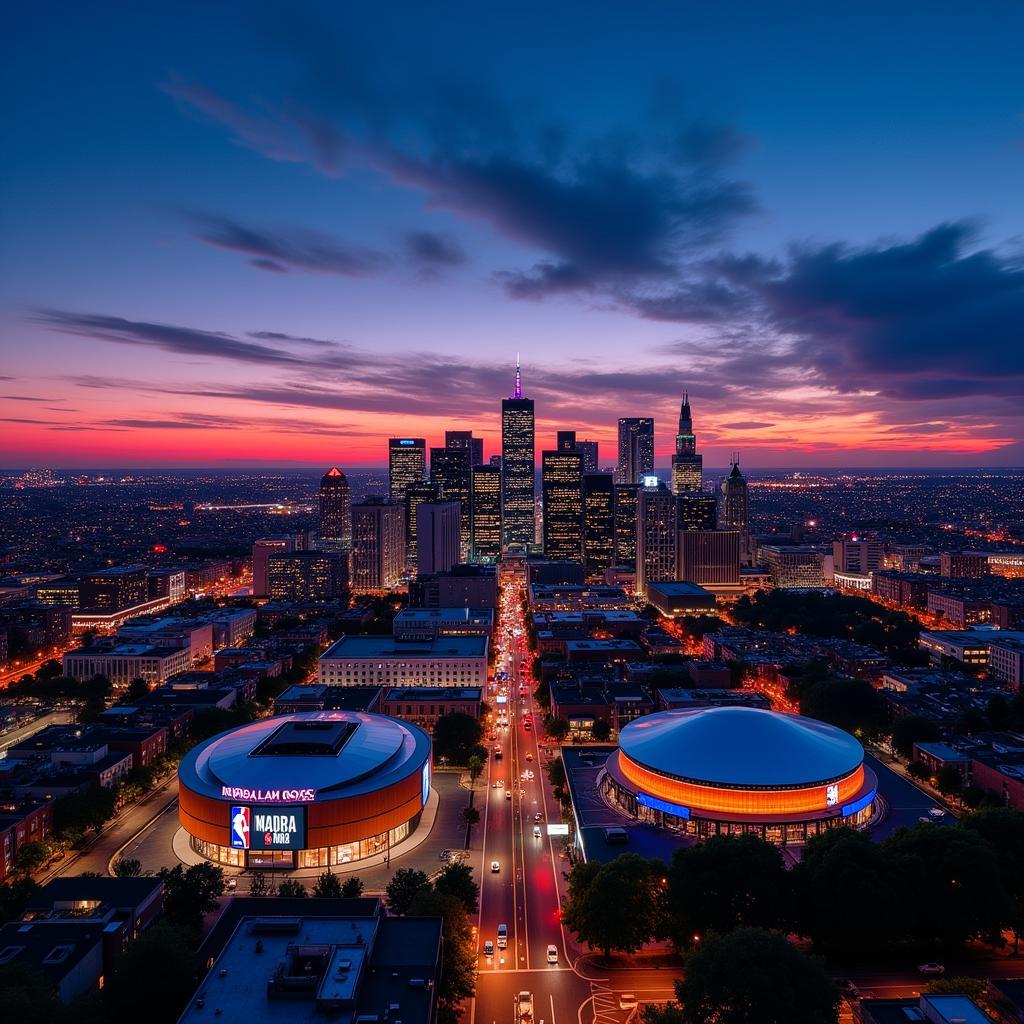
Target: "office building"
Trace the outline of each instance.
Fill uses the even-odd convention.
[[[79,579],[79,600],[81,609],[88,612],[105,613],[115,612],[145,603],[148,599],[147,570],[140,566],[119,566],[84,574]]]
[[[463,450],[469,453],[469,459],[471,467],[484,463],[483,451],[483,439],[474,437],[471,431],[445,430],[445,447],[449,449]]]
[[[741,533],[745,547],[745,540],[749,535],[749,508],[748,485],[740,470],[737,457],[732,464],[731,472],[721,485],[722,501],[721,499],[719,526],[723,529],[737,530]]]
[[[501,557],[502,520],[501,495],[501,467],[476,463],[471,470],[471,560],[475,562],[482,561],[495,561]]]
[[[677,434],[675,440],[675,452],[672,458],[672,469],[671,490],[678,495],[702,491],[702,456],[697,453],[690,406],[688,400],[688,394],[684,393],[680,411]]]
[[[614,502],[615,564],[628,567],[636,567],[637,513],[638,499],[640,484],[614,484]]]
[[[585,571],[589,574],[602,572],[614,563],[615,548],[614,479],[611,473],[586,472],[584,468],[583,479],[583,558]]]
[[[944,577],[951,577],[959,579],[978,578],[989,575],[990,569],[987,553],[978,552],[964,552],[943,552],[940,557],[940,575]]]
[[[675,495],[660,481],[656,486],[646,486],[639,488],[636,525],[636,547],[637,593],[644,597],[648,582],[669,581],[677,579],[677,539],[678,527]]]
[[[758,545],[758,557],[770,572],[773,584],[777,588],[820,588],[825,586],[824,570],[824,555],[816,548],[809,546]]]
[[[324,685],[433,686],[450,686],[454,685],[487,686],[488,637],[482,635],[440,636],[433,640],[407,640],[381,636],[344,636],[334,643],[321,657],[319,663],[319,682]]]
[[[616,483],[625,484],[640,484],[643,476],[654,473],[654,419],[649,417],[640,418],[619,418],[618,423],[618,459],[616,473]]]
[[[405,540],[404,509],[402,505],[389,502],[381,498],[370,498],[352,507],[352,538],[350,579],[352,591],[356,593],[381,593],[397,586],[403,576],[405,567]]]
[[[252,559],[253,586],[252,591],[254,597],[264,597],[269,596],[268,563],[271,556],[289,553],[295,551],[295,541],[292,535],[279,535],[272,537],[262,538],[255,541],[253,546]]]
[[[424,480],[407,485],[405,493],[404,510],[404,516],[406,531],[406,561],[407,569],[411,572],[415,572],[418,562],[417,544],[418,512],[419,506],[425,502],[438,502],[440,495],[439,487],[435,484]]]
[[[533,399],[523,398],[519,360],[517,355],[514,393],[512,397],[502,400],[502,448],[501,465],[502,475],[503,547],[512,544],[534,545],[536,539],[535,512],[535,420]]]
[[[584,473],[595,473],[599,471],[598,459],[599,457],[599,442],[595,440],[579,439],[575,443],[576,450],[580,452],[583,458],[583,469]]]
[[[734,530],[680,530],[678,537],[678,558],[676,579],[704,586],[720,585],[734,585],[739,583],[740,552],[741,538],[739,532]]]
[[[321,547],[327,550],[347,550],[351,545],[351,507],[350,488],[346,476],[338,467],[332,467],[321,479],[319,494],[319,539]]]
[[[417,573],[448,572],[454,564],[460,563],[460,532],[461,514],[459,501],[421,502],[417,510]]]
[[[468,559],[471,541],[471,497],[472,479],[470,453],[467,448],[435,448],[430,448],[430,481],[437,486],[440,502],[457,502],[459,506],[460,530],[460,556],[455,561],[464,561]]]
[[[554,559],[581,560],[583,547],[582,534],[582,456],[574,450],[543,451],[542,459],[543,542],[545,558]]]
[[[648,583],[646,593],[646,599],[658,612],[667,617],[683,617],[715,614],[717,601],[716,596],[713,592],[690,581],[666,581]],[[732,685],[728,680],[725,685]]]
[[[323,601],[332,600],[346,593],[348,558],[340,552],[299,551],[271,555],[267,563],[268,594],[272,599],[295,601]]]
[[[679,526],[680,530],[713,530],[717,527],[718,513],[717,499],[714,494],[698,493],[686,493],[678,495],[678,506]]]
[[[441,636],[478,635],[493,637],[495,616],[494,609],[486,608],[451,607],[421,608],[407,607],[398,612],[392,623],[392,635],[398,639],[431,640]]]
[[[883,556],[883,545],[881,541],[853,536],[833,541],[834,570],[844,573],[870,574],[882,568]]]
[[[576,432],[568,430],[557,431],[556,438],[556,449],[559,451],[576,451]]]
[[[422,483],[426,474],[426,443],[424,438],[404,438],[389,438],[389,496],[392,501],[404,502],[407,489],[411,484]]]

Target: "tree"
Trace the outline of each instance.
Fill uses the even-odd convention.
[[[313,896],[319,898],[340,898],[342,894],[342,886],[339,877],[332,870],[328,869],[319,875],[312,891]]]
[[[922,824],[911,829],[901,828],[882,842],[882,850],[888,862],[891,880],[892,921],[897,922],[906,940],[919,946],[956,947],[973,938],[996,936],[1012,913],[1010,898],[1003,886],[995,853],[979,832],[965,828]]]
[[[546,771],[555,796],[559,801],[564,803],[567,798],[567,777],[562,759],[560,756],[553,759],[548,765]]]
[[[479,901],[479,886],[473,878],[473,868],[461,861],[452,861],[447,864],[434,880],[434,890],[439,893],[454,896],[460,900],[469,914],[476,913]]]
[[[577,935],[578,940],[603,950],[606,961],[613,950],[634,953],[659,932],[660,926],[660,907],[664,867],[633,853],[625,853],[606,864],[577,864],[570,873],[568,893],[563,911],[563,922]]]
[[[608,740],[611,734],[611,725],[606,719],[597,719],[594,723],[591,732],[593,740],[600,742],[604,742]]]
[[[801,714],[830,723],[849,732],[872,736],[884,731],[887,721],[887,713],[884,700],[871,684],[862,679],[829,678],[812,684],[800,692],[799,703]]]
[[[70,794],[57,800],[54,809],[54,829],[60,836],[68,832],[84,832],[90,830],[100,830],[114,815],[116,808],[116,796],[112,789],[95,786],[83,791]]]
[[[544,729],[547,735],[557,742],[561,742],[568,734],[570,730],[569,723],[563,718],[553,716],[549,714],[544,717]]]
[[[908,761],[912,757],[914,742],[933,742],[941,739],[941,732],[936,722],[921,715],[911,715],[900,716],[895,723],[892,732],[892,745],[895,752]]]
[[[723,934],[746,926],[779,927],[784,921],[789,903],[787,896],[789,879],[778,847],[751,835],[713,837],[701,844],[677,849],[667,874],[668,931],[678,948],[685,949],[711,932]]]
[[[398,915],[404,915],[408,913],[413,901],[419,892],[430,887],[429,879],[425,873],[417,869],[405,868],[400,868],[394,874],[385,889],[387,902],[391,911]]]
[[[908,767],[908,773],[914,778],[920,781],[924,781],[931,777],[931,770],[924,762],[918,761],[912,761]]]
[[[819,961],[800,952],[779,934],[755,928],[741,928],[725,936],[711,935],[687,955],[684,962],[684,979],[675,985],[683,1024],[824,1024],[838,1020],[839,990],[825,972]]]
[[[926,989],[927,994],[942,994],[965,995],[977,1002],[981,1001],[985,997],[987,990],[987,982],[983,979],[964,976],[937,979],[929,983]]]
[[[857,953],[877,946],[881,939],[894,935],[898,930],[896,922],[891,920],[893,898],[888,865],[880,847],[865,833],[849,828],[836,828],[813,837],[806,844],[800,861],[792,872],[796,918],[794,930],[811,938],[817,950],[824,953]],[[871,913],[850,912],[850,908],[872,907]]]
[[[16,872],[23,876],[29,876],[48,862],[52,854],[51,848],[46,842],[35,840],[24,844],[19,850],[14,860],[14,867]]]
[[[157,875],[164,883],[164,898],[163,909],[166,920],[172,925],[197,932],[201,931],[203,916],[217,908],[217,898],[224,893],[224,878],[223,869],[207,862],[202,862],[186,868],[179,864],[172,868],[162,868]]]
[[[439,1020],[444,1024],[452,1024],[460,1018],[458,1013],[461,1002],[475,994],[477,959],[469,917],[461,900],[453,895],[436,892],[426,885],[416,892],[408,908],[409,915],[416,917],[440,917],[442,921],[442,953],[441,976],[438,988]]]
[[[480,813],[478,809],[472,806],[468,806],[463,809],[462,815],[465,821],[470,825],[477,824],[480,820]]]
[[[1005,807],[994,807],[978,811],[966,817],[962,823],[964,828],[975,832],[984,838],[994,852],[998,863],[1000,879],[1010,901],[1010,912],[1008,922],[1014,933],[1015,951],[1018,947],[1020,934],[1024,931],[1024,813]]]
[[[310,894],[306,892],[306,887],[296,878],[286,878],[281,881],[277,888],[277,896],[290,896],[296,899],[303,899]]]
[[[126,701],[133,701],[145,696],[150,692],[150,687],[146,680],[139,677],[132,679],[127,688],[125,694]]]
[[[187,933],[162,921],[148,929],[137,939],[127,945],[123,953],[115,960],[110,980],[104,991],[106,1009],[105,1020],[131,1020],[137,1018],[142,1007],[148,1024],[175,1024],[195,988],[195,959]]]
[[[255,897],[264,897],[270,895],[271,889],[264,871],[252,871],[250,878],[249,895]]]
[[[956,764],[946,764],[941,766],[936,774],[936,788],[946,796],[955,796],[963,790],[963,774]]]
[[[29,899],[39,891],[40,887],[32,878],[14,878],[5,884],[0,885],[0,925],[16,919],[20,917]]]
[[[24,963],[14,962],[0,966],[0,1004],[3,1008],[4,1019],[10,1021],[25,1021],[34,1024],[60,1024],[71,1019],[59,1000],[54,984],[41,973]]]
[[[364,884],[358,876],[350,876],[342,882],[341,889],[341,896],[344,898],[357,898],[363,895],[364,888]]]
[[[114,865],[114,876],[123,878],[136,877],[142,875],[142,865],[140,860],[135,858],[120,857]]]
[[[484,764],[483,758],[478,755],[472,755],[468,761],[468,766],[471,782],[471,789],[482,772]]]
[[[459,712],[440,716],[434,728],[433,740],[435,756],[447,758],[453,764],[465,765],[479,747],[483,732],[480,722],[473,716]]]

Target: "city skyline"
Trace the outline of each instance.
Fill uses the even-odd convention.
[[[192,13],[62,9],[55,32],[50,11],[18,9],[11,30],[24,41],[6,67],[8,95],[18,94],[3,189],[9,214],[0,244],[0,421],[4,437],[0,467],[381,467],[387,437],[421,437],[439,447],[447,430],[474,430],[489,455],[500,450],[499,400],[508,395],[514,354],[522,352],[525,391],[536,403],[537,457],[559,428],[599,441],[608,465],[619,417],[654,417],[657,466],[669,465],[681,394],[690,393],[707,466],[724,466],[737,448],[746,467],[1001,467],[1024,465],[1024,365],[1019,336],[1024,313],[1019,226],[1024,220],[1019,9],[960,10],[913,2],[896,11],[876,3],[824,16],[815,5],[606,13],[596,18],[585,8],[429,12],[411,6],[384,32],[372,12],[248,7],[244,25],[217,5]]]

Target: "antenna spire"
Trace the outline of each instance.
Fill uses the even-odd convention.
[[[520,354],[517,350],[516,360],[515,381],[515,385],[513,399],[522,399],[521,371],[520,366]]]

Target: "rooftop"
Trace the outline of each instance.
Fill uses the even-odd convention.
[[[487,655],[487,637],[478,635],[446,636],[431,640],[404,640],[389,636],[343,636],[329,647],[321,657],[321,661],[335,659],[370,659],[375,658],[388,659],[427,658],[481,658]]]

